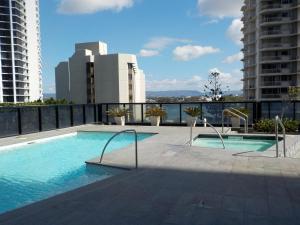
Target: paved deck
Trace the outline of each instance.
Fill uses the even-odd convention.
[[[300,159],[281,159],[273,158],[274,150],[267,153],[248,153],[236,154],[230,151],[202,149],[185,145],[189,138],[189,128],[161,127],[136,127],[137,131],[160,133],[139,143],[139,170],[133,170],[70,192],[31,205],[5,214],[0,216],[0,225],[26,224],[35,225],[92,225],[96,224],[121,225],[168,225],[195,225],[295,225],[300,224]],[[134,162],[133,145],[119,151],[107,154],[104,159],[105,163],[119,166],[132,167]],[[113,126],[86,126],[79,129],[89,130],[116,131],[124,128]],[[196,128],[195,133],[209,133],[210,129]],[[71,132],[75,130],[70,129],[63,132]],[[48,136],[54,135],[49,131]],[[92,163],[98,160],[93,158]]]

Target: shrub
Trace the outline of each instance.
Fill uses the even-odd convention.
[[[107,115],[113,117],[121,117],[125,116],[129,114],[129,111],[126,109],[115,108],[111,108],[111,109],[107,111]]]
[[[146,111],[146,117],[156,116],[161,117],[167,116],[165,115],[167,114],[165,110],[159,107],[151,107],[153,108],[148,108]]]
[[[275,124],[274,120],[268,119],[262,119],[264,120],[260,120],[254,124],[254,130],[258,132],[260,132],[271,133],[275,131]]]
[[[298,131],[299,125],[300,124],[299,121],[295,120],[288,119],[284,119],[283,121],[284,127],[285,125],[286,132],[293,132],[293,133]]]
[[[260,132],[270,133],[274,133],[275,131],[275,120],[268,119],[264,119],[259,121],[254,124],[254,130]],[[283,119],[283,124],[286,130],[286,132],[293,133],[297,132],[300,124],[299,121],[295,120],[287,119]],[[279,125],[279,129],[281,132],[281,128]]]
[[[202,111],[200,107],[188,107],[184,109],[184,112],[188,115],[192,117],[199,117],[202,113]]]

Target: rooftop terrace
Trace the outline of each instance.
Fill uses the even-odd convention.
[[[121,174],[67,193],[7,213],[0,216],[0,225],[27,224],[36,225],[99,224],[119,225],[123,224],[134,225],[158,224],[165,225],[185,224],[214,225],[237,224],[257,225],[264,224],[295,225],[299,224],[300,206],[300,198],[299,159],[283,158],[275,158],[275,153],[272,149],[264,153],[252,152],[237,154],[233,151],[217,149],[208,149],[189,146],[185,144],[189,139],[189,127],[155,127],[131,126],[126,128],[135,129],[139,132],[153,132],[158,134],[139,143],[139,170],[127,170]],[[0,139],[0,145],[6,145],[11,143],[22,142],[73,132],[77,130],[92,131],[120,131],[125,127],[113,126],[86,125],[80,127],[76,127],[33,134],[24,135],[19,138],[12,137]],[[134,164],[134,154],[133,145],[118,151],[106,154],[104,158],[104,164],[133,168]],[[214,132],[209,128],[194,128],[194,135]],[[90,160],[96,162],[95,158]]]

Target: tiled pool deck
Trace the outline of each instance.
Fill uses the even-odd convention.
[[[275,152],[271,151],[264,153],[248,153],[236,154],[230,151],[201,149],[184,145],[189,139],[189,129],[185,127],[125,127],[130,129],[134,128],[140,132],[153,132],[158,134],[139,143],[139,171],[132,170],[116,176],[17,210],[1,215],[0,220],[0,225],[19,225],[23,224],[36,225],[107,225],[167,225],[178,224],[195,225],[300,225],[300,159],[281,159],[274,158]],[[104,159],[105,163],[119,166],[130,167],[134,166],[134,154],[133,145],[119,151],[107,154]],[[77,127],[68,129],[23,136],[27,139],[6,138],[0,140],[0,146],[23,141],[28,141],[76,131]],[[97,126],[91,125],[78,128],[87,131],[118,131],[125,129],[117,126]],[[196,128],[193,134],[212,133],[211,128]]]

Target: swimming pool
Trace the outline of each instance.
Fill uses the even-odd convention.
[[[28,144],[23,146],[6,149],[0,152],[0,213],[4,212],[65,192],[109,177],[121,172],[121,170],[106,169],[95,166],[86,166],[85,161],[100,155],[102,149],[108,140],[115,133],[103,132],[80,132],[70,136],[51,140],[39,143]],[[116,137],[107,148],[107,152],[115,151],[134,142],[134,135],[128,133],[124,133]],[[154,134],[138,133],[138,140],[140,141],[153,135]]]
[[[261,152],[265,151],[271,147],[276,143],[276,141],[274,137],[259,136],[238,136],[224,135],[223,138],[224,140],[225,150],[242,151],[257,151]],[[207,148],[223,148],[222,142],[218,136],[208,135],[200,135],[193,141],[193,146],[195,146]]]

